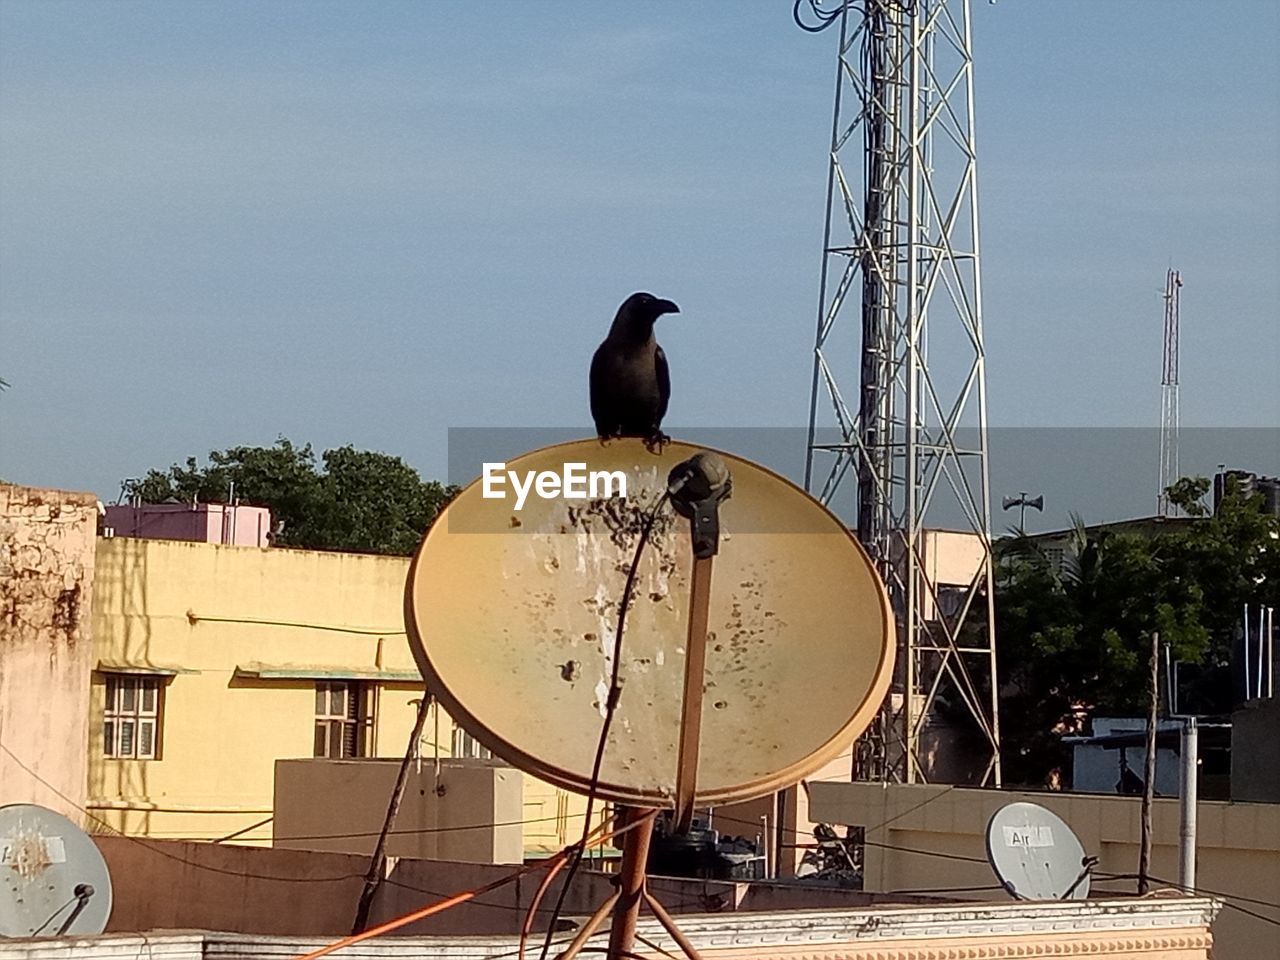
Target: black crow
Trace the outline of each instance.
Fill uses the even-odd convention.
[[[675,303],[641,292],[629,296],[619,308],[606,338],[594,354],[590,370],[590,404],[598,435],[603,440],[619,436],[643,438],[649,445],[665,443],[668,438],[661,432],[661,422],[667,410],[670,394],[670,382],[667,360],[654,335],[654,322],[663,314],[680,312]]]

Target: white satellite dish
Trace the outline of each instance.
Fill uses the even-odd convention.
[[[27,937],[101,934],[105,928],[112,908],[112,889],[106,862],[94,842],[77,826],[63,815],[33,804],[14,804],[0,807],[0,937],[19,938]]]
[[[1008,893],[1020,900],[1045,900],[1086,899],[1089,891],[1090,872],[1097,858],[1088,856],[1071,828],[1054,813],[1034,803],[1014,802],[999,809],[990,819],[986,833],[988,858],[993,870]]]

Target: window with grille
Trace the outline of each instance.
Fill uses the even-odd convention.
[[[337,759],[370,756],[372,727],[371,690],[370,685],[356,681],[336,681],[316,683],[314,756]]]
[[[160,759],[160,751],[163,687],[161,678],[115,674],[107,676],[103,734],[104,756],[112,758]]]
[[[458,758],[492,759],[492,753],[477,741],[473,736],[460,727],[455,727],[453,733],[452,756]]]

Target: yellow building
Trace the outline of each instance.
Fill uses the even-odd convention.
[[[214,839],[232,837],[241,842],[270,843],[275,760],[291,757],[403,756],[423,686],[402,628],[406,558],[142,539],[104,538],[97,543],[93,617],[94,671],[91,697],[88,808],[97,818],[128,834],[161,838]],[[526,776],[524,790],[525,848],[527,856],[560,849],[580,834],[583,800]],[[433,706],[420,747],[423,757],[480,754],[478,744]]]

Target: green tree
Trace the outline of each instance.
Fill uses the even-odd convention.
[[[236,447],[210,452],[206,466],[192,457],[166,471],[150,470],[145,477],[130,484],[128,492],[146,502],[226,502],[233,494],[240,502],[268,506],[282,526],[275,544],[301,548],[402,555],[412,554],[423,534],[457,490],[434,481],[426,481],[400,458],[346,446],[326,451],[319,466],[310,444],[298,447],[282,436],[273,447]]]
[[[1075,517],[1073,535],[1060,563],[1053,564],[1033,540],[1019,535],[997,543],[996,611],[1006,776],[1013,782],[1039,782],[1050,768],[1064,761],[1060,736],[1081,731],[1091,715],[1141,715],[1145,709],[1150,638],[1157,630],[1175,659],[1200,665],[1199,689],[1191,691],[1204,709],[1230,710],[1230,653],[1242,603],[1277,605],[1280,595],[1280,522],[1261,511],[1261,497],[1245,498],[1230,490],[1217,511],[1153,536],[1087,528]],[[1196,477],[1169,488],[1188,514],[1207,490],[1207,481]]]

